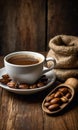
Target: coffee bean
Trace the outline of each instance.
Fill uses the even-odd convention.
[[[68,88],[66,87],[62,87],[64,88],[60,88],[59,91],[61,91],[64,95],[68,92]]]
[[[31,85],[28,87],[31,89],[37,88],[37,85],[35,84]]]
[[[19,89],[28,89],[29,87],[29,85],[24,83],[19,85]]]
[[[54,97],[59,98],[57,97],[62,97],[63,95],[64,94],[60,91],[58,91],[56,92]]]
[[[60,104],[61,103],[61,99],[59,98],[54,98],[49,102],[52,104]]]
[[[54,111],[59,109],[60,108],[59,104],[54,104],[52,105],[51,105],[47,108],[51,111]]]
[[[48,102],[52,99],[51,96],[47,96],[45,100]]]
[[[39,87],[43,87],[44,85],[44,83],[42,82],[41,82],[37,83],[37,85],[38,89]]]
[[[16,82],[11,81],[7,83],[7,86],[11,88],[16,88],[17,84]]]
[[[68,100],[66,96],[63,96],[61,99],[62,102],[64,103],[68,102]]]
[[[69,92],[65,95],[67,99],[70,99],[72,95],[71,94],[70,92]]]
[[[47,107],[51,104],[49,102],[45,102],[44,105],[46,107]]]

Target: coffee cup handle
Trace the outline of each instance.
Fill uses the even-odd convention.
[[[56,64],[56,60],[54,58],[50,57],[48,57],[47,59],[46,57],[44,64],[47,64],[48,61],[52,61],[53,63],[51,67],[49,68],[44,68],[43,70],[43,74],[53,69],[54,69],[54,68]]]

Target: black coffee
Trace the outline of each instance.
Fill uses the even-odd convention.
[[[19,56],[14,56],[8,59],[7,61],[12,64],[19,65],[30,65],[39,63],[39,60],[31,56],[31,57],[27,55],[17,55]]]

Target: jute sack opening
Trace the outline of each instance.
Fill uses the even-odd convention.
[[[56,36],[50,40],[49,45],[50,50],[49,51],[47,55],[47,57],[52,57],[56,59],[56,64],[55,69],[54,69],[57,76],[57,78],[65,80],[70,77],[78,77],[78,37],[66,35],[60,35]],[[48,64],[49,68],[50,67],[51,63],[50,61]]]

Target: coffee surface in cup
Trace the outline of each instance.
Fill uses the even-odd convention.
[[[34,58],[36,57],[25,55],[17,55],[19,56],[14,56],[8,59],[7,61],[12,64],[19,65],[30,65],[39,63],[39,59]]]

